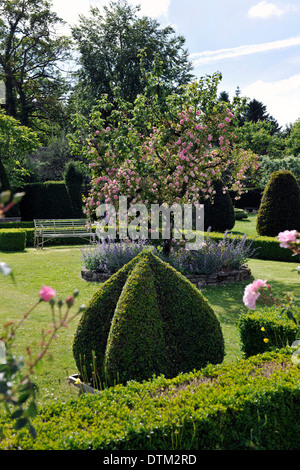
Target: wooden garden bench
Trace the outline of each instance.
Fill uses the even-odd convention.
[[[87,225],[88,221],[85,219],[35,219],[34,222],[34,246],[37,248],[43,248],[44,244],[51,239],[56,238],[73,238],[75,237],[84,238],[90,241],[95,241],[95,235],[92,231]]]

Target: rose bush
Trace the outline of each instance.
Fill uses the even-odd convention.
[[[244,305],[253,311],[256,307],[256,303],[259,298],[263,303],[276,305],[277,307],[282,309],[282,313],[287,315],[297,326],[297,337],[300,333],[300,312],[297,306],[294,298],[287,294],[284,299],[278,299],[273,296],[271,287],[266,280],[258,279],[245,287],[243,298]],[[286,230],[279,233],[277,237],[281,247],[289,249],[296,255],[300,253],[300,233],[295,230]],[[297,270],[300,275],[300,266],[298,266]]]
[[[15,428],[19,429],[27,427],[31,435],[35,438],[36,432],[31,421],[36,415],[38,411],[35,399],[37,388],[32,378],[45,355],[49,353],[49,349],[59,330],[69,326],[70,322],[81,312],[86,308],[82,304],[74,315],[70,315],[70,310],[79,294],[78,289],[64,301],[60,300],[56,301],[56,291],[51,287],[43,285],[39,292],[39,299],[23,316],[18,323],[8,322],[3,326],[3,332],[0,331],[0,402],[11,419],[15,420]],[[26,346],[27,359],[17,358],[14,353],[14,344],[18,329],[26,320],[31,313],[41,302],[49,302],[51,308],[52,318],[52,324],[47,330],[42,329],[41,335],[40,350],[36,353],[32,353],[30,346]],[[10,202],[10,191],[0,193],[0,218],[4,216],[8,209],[18,202],[24,193],[16,194]],[[13,273],[11,268],[6,262],[0,262],[0,271],[5,276],[10,275],[13,279]],[[58,308],[58,316],[56,313],[56,308]],[[63,313],[63,306],[65,306],[65,310]]]

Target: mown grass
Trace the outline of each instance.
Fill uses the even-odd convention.
[[[237,220],[233,229],[231,232],[234,234],[246,234],[253,238],[258,236],[258,234],[256,230],[256,218],[257,218],[256,214],[250,213],[248,213],[248,217],[247,219]]]
[[[0,260],[8,262],[14,270],[15,283],[8,277],[0,276],[1,305],[0,310],[0,325],[12,320],[17,321],[39,298],[39,290],[43,284],[53,287],[57,292],[57,297],[64,300],[78,288],[80,293],[77,304],[87,304],[99,285],[84,281],[80,274],[82,263],[81,255],[79,246],[71,247],[48,247],[41,250],[30,248],[21,253],[0,253]],[[36,377],[36,381],[39,387],[39,403],[55,400],[65,400],[78,394],[77,390],[68,384],[66,379],[72,373],[77,373],[72,353],[72,344],[79,317],[72,322],[69,329],[61,330],[51,348],[52,360],[44,361],[43,368]],[[243,291],[248,281],[230,284],[215,287],[202,288],[202,292],[208,299],[220,320],[225,340],[226,354],[225,361],[232,361],[242,356],[237,325],[239,315],[245,308],[242,302]],[[283,296],[286,291],[297,291],[299,278],[293,263],[254,260],[248,262],[254,278],[266,279],[274,287],[275,293],[279,296]],[[27,344],[36,347],[40,338],[40,331],[51,323],[51,315],[49,305],[45,303],[41,303],[28,319],[18,334],[16,345],[16,351],[18,355],[24,354]]]

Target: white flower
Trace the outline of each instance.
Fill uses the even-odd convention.
[[[0,270],[4,276],[9,275],[12,271],[11,267],[8,264],[4,262],[0,262]]]

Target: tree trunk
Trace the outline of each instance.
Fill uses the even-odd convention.
[[[17,118],[17,114],[16,99],[14,91],[13,77],[11,76],[10,72],[5,72],[5,80],[4,78],[5,84],[5,107],[7,114],[15,118]]]

